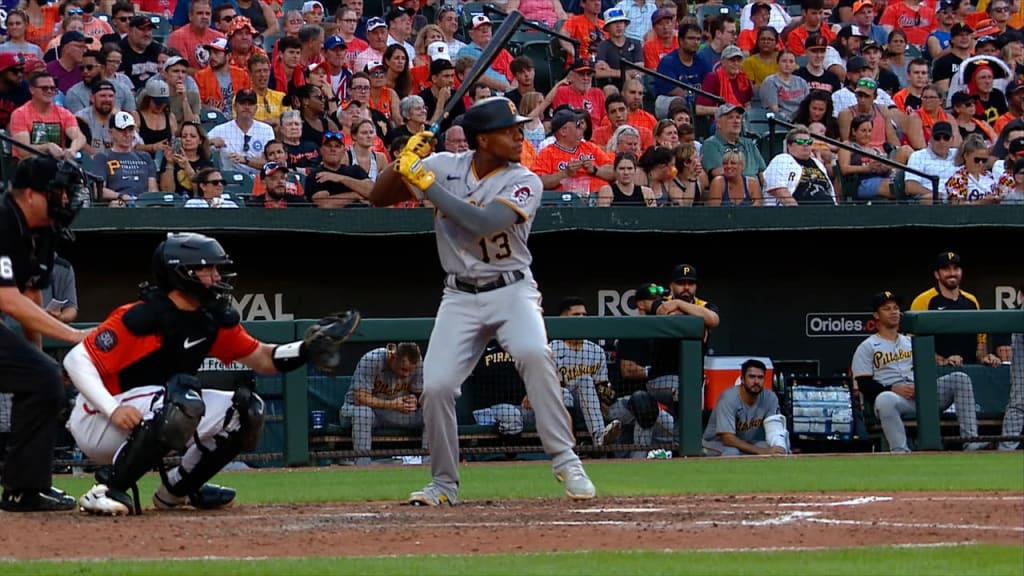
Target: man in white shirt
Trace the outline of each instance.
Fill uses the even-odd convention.
[[[628,19],[625,34],[627,38],[638,41],[642,43],[645,39],[646,35],[652,28],[651,19],[657,9],[657,4],[649,0],[622,0],[614,6],[623,11]]]
[[[841,111],[855,105],[857,101],[853,88],[862,76],[869,68],[867,60],[860,56],[852,56],[846,64],[846,82],[843,88],[832,94],[833,108],[833,116],[837,118]],[[895,107],[895,103],[885,90],[877,89],[874,103],[884,110]]]
[[[939,177],[939,203],[947,203],[946,181],[956,172],[957,167],[954,163],[957,150],[952,147],[953,128],[949,122],[939,121],[932,126],[931,137],[928,146],[911,154],[908,161],[908,167],[928,174],[933,174]],[[928,205],[933,204],[933,192],[931,180],[907,171],[905,178],[907,196],[918,200],[921,204]]]
[[[825,166],[812,153],[813,140],[808,129],[799,125],[786,134],[786,152],[775,156],[766,168],[764,175],[764,206],[776,205],[791,206],[802,204],[836,204],[835,191]]]
[[[227,170],[243,171],[253,174],[265,164],[263,151],[266,143],[275,138],[273,130],[268,124],[254,120],[257,103],[257,96],[253,90],[243,89],[236,93],[234,101],[235,119],[215,127],[209,132],[210,142],[222,151],[222,167]]]
[[[385,20],[388,27],[388,32],[387,45],[398,44],[402,45],[406,49],[407,57],[411,60],[415,55],[415,47],[408,41],[412,36],[412,26],[413,14],[402,6],[397,6],[392,8],[386,15]]]

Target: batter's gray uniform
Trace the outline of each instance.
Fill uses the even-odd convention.
[[[572,403],[580,408],[592,439],[596,441],[603,433],[605,425],[600,400],[597,394],[596,383],[608,383],[608,373],[605,352],[600,346],[588,340],[576,341],[554,340],[550,344],[562,385],[572,395]]]
[[[472,168],[473,151],[458,154],[436,153],[422,162],[436,174],[436,181],[454,197],[479,206],[502,201],[519,214],[519,221],[508,229],[488,237],[479,237],[445,217],[440,211],[435,211],[435,232],[440,261],[447,278],[424,362],[424,388],[422,398],[426,437],[431,453],[432,483],[452,495],[457,494],[459,444],[455,402],[461,392],[461,386],[472,371],[488,341],[494,337],[515,360],[535,414],[538,434],[556,472],[570,465],[582,466],[573,449],[574,441],[567,412],[562,402],[559,380],[547,338],[539,291],[529,268],[533,258],[526,244],[535,214],[541,202],[542,185],[538,176],[515,162],[480,178]]]
[[[379,427],[405,428],[420,430],[423,426],[422,408],[410,413],[387,409],[376,409],[355,403],[355,392],[359,390],[369,392],[375,397],[386,400],[394,400],[411,394],[419,396],[423,388],[422,365],[418,363],[415,369],[407,379],[400,379],[391,368],[387,361],[388,352],[384,346],[365,353],[357,365],[340,413],[342,424],[352,423],[353,449],[357,451],[369,451],[371,447],[372,430]],[[355,463],[362,465],[370,463],[370,457],[359,457]]]
[[[1011,384],[1008,403],[1005,411],[1001,435],[1006,436],[1021,435],[1024,430],[1024,334],[1015,332],[1012,336],[1012,350],[1010,374]],[[1013,441],[1004,441],[999,444],[999,450],[1015,450],[1020,442]]]
[[[734,386],[722,392],[713,410],[703,436],[704,453],[709,456],[723,455],[730,456],[745,454],[737,448],[723,444],[719,435],[724,432],[733,434],[745,442],[764,448],[768,447],[763,423],[765,418],[779,413],[779,401],[773,390],[763,389],[753,406],[746,405],[740,394],[740,386]]]
[[[901,333],[894,342],[875,334],[863,341],[856,349],[852,363],[854,378],[869,377],[886,389],[875,398],[874,411],[879,419],[885,436],[892,452],[909,452],[902,415],[916,415],[916,400],[906,399],[891,391],[892,385],[914,385],[912,339]],[[966,373],[957,371],[938,378],[937,383],[940,411],[944,411],[956,402],[961,437],[977,437],[977,421],[972,381]]]

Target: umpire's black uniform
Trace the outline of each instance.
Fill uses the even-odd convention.
[[[0,507],[7,509],[30,506],[40,493],[50,493],[54,442],[57,429],[57,415],[65,399],[62,374],[57,362],[19,334],[0,323],[0,392],[13,393],[11,427],[2,481],[4,493]],[[24,215],[9,192],[0,202],[0,288],[16,287],[18,291],[47,287],[55,256],[57,234],[51,227],[29,229]]]

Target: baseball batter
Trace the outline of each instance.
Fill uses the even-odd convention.
[[[434,506],[457,503],[459,442],[455,403],[488,341],[494,337],[515,360],[536,416],[537,429],[546,453],[552,457],[553,471],[572,499],[590,499],[596,491],[573,448],[574,443],[568,414],[562,403],[557,372],[548,342],[540,304],[541,296],[530,270],[532,257],[526,242],[543,192],[539,178],[518,163],[523,147],[523,124],[530,120],[519,115],[514,104],[503,96],[478,100],[462,118],[471,151],[455,154],[445,152],[432,155],[432,133],[414,134],[396,162],[381,171],[369,198],[375,206],[391,205],[408,199],[408,194],[425,196],[435,207],[436,240],[441,264],[447,274],[442,297],[424,363],[424,388],[422,398],[426,435],[431,453],[432,483],[410,495],[409,503]]]

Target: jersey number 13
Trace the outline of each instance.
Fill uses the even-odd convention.
[[[491,262],[493,253],[493,257],[498,260],[508,258],[512,253],[509,237],[507,232],[502,232],[490,238],[481,238],[479,242],[481,249],[481,261],[485,263]]]

